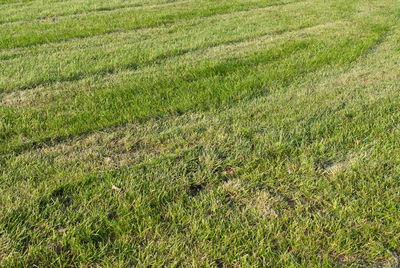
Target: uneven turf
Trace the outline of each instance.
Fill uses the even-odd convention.
[[[398,1],[248,0],[239,1],[191,0],[123,0],[105,1],[83,0],[38,0],[24,1],[0,0],[0,266],[130,266],[134,265],[231,266],[395,266],[400,264],[400,8]]]

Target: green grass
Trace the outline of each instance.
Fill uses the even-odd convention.
[[[0,1],[0,267],[36,266],[206,266],[227,267],[268,266],[289,267],[383,266],[396,267],[400,264],[400,77],[400,7],[396,1],[324,0],[291,1],[277,0],[214,1],[122,0],[109,1],[61,0]]]

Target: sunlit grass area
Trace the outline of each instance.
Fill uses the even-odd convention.
[[[398,1],[318,0],[221,0],[115,0],[111,1],[77,0],[0,0],[0,267],[28,266],[214,266],[218,267],[301,266],[399,266],[400,262],[400,8]]]

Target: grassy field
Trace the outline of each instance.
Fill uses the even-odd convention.
[[[400,264],[400,4],[394,0],[119,0],[0,0],[0,267],[67,266],[213,266],[217,267],[302,266],[375,266],[396,267]]]

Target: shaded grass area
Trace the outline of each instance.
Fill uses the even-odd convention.
[[[122,59],[115,62],[122,69],[105,74],[95,72],[94,65],[72,65],[77,73],[92,68],[86,75],[65,82],[56,74],[54,80],[22,91],[17,85],[1,94],[0,219],[0,265],[7,266],[57,265],[144,266],[206,266],[397,266],[400,252],[399,192],[399,77],[398,60],[400,39],[395,2],[341,1],[321,17],[314,17],[305,9],[307,28],[290,20],[290,7],[281,10],[288,29],[272,22],[270,31],[231,43],[228,31],[207,41],[200,36],[192,48],[183,35],[190,27],[164,38],[153,36],[147,51],[168,55],[148,64],[152,55],[130,60],[138,66],[128,69]],[[24,57],[14,57],[15,66],[38,62],[38,68],[46,68],[47,62],[34,60],[41,52],[57,59],[58,44],[42,48],[22,50]],[[61,45],[67,56],[79,53],[79,39]],[[187,47],[185,53],[177,53],[174,46],[162,49],[164,41],[170,38]],[[41,75],[32,68],[14,83],[25,83],[29,72],[35,80]],[[313,0],[308,2],[324,10],[325,3]],[[124,38],[114,56],[123,55]],[[106,67],[107,57],[92,60]],[[90,41],[80,49],[90,53]],[[257,29],[245,24],[243,32]],[[232,28],[241,22],[232,20]]]

